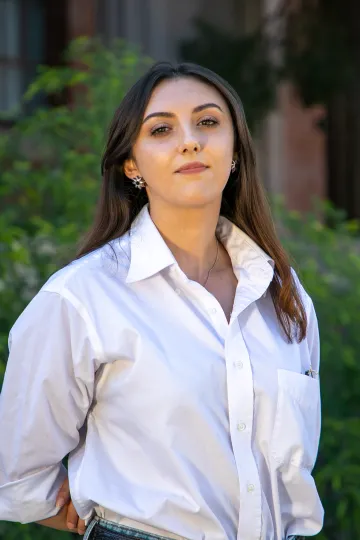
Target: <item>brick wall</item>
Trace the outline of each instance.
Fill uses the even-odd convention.
[[[284,85],[280,93],[280,108],[283,115],[283,138],[282,142],[284,157],[284,180],[283,185],[285,198],[290,208],[302,211],[310,210],[313,198],[323,198],[327,196],[326,181],[326,135],[318,126],[319,121],[324,117],[325,112],[322,107],[303,108],[295,93],[290,85]]]
[[[93,36],[96,32],[96,8],[97,0],[68,0],[68,33],[67,37],[69,41],[77,37],[85,35],[88,36]]]

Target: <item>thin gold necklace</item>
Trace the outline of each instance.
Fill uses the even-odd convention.
[[[204,288],[209,278],[211,272],[215,266],[218,258],[219,245],[219,241],[218,240],[216,236],[217,247],[216,256],[213,264],[209,270],[205,281],[203,284],[203,286]]]

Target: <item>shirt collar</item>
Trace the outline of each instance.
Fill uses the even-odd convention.
[[[133,222],[129,231],[130,239],[130,265],[126,281],[128,283],[139,281],[147,278],[159,272],[169,266],[176,263],[176,259],[167,245],[151,218],[148,209],[148,204],[146,204],[139,213]]]
[[[132,223],[129,233],[130,241],[130,264],[126,282],[131,283],[145,279],[172,265],[178,263],[151,218],[146,204]],[[219,239],[227,249],[236,275],[241,268],[249,273],[253,273],[254,269],[260,269],[260,273],[266,273],[269,278],[273,272],[274,262],[251,238],[224,216],[220,216],[216,231]]]
[[[274,262],[270,256],[253,240],[243,231],[229,220],[223,216],[220,216],[216,230],[217,236],[223,244],[227,251],[231,259],[232,263],[234,269],[239,268],[245,268],[249,269],[253,264],[264,267],[266,269],[274,269]]]

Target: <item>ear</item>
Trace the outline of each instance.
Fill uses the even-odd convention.
[[[123,168],[125,174],[129,179],[133,179],[137,176],[141,176],[138,169],[137,168],[134,160],[132,159],[128,159],[124,161]]]

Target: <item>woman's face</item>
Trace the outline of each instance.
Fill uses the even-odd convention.
[[[159,199],[168,205],[194,207],[202,206],[217,201],[221,201],[222,192],[227,182],[234,153],[234,129],[229,109],[222,95],[213,87],[194,78],[186,77],[178,79],[164,81],[155,88],[144,115],[142,127],[133,149],[133,160],[127,160],[124,165],[125,174],[130,178],[139,175],[143,177],[147,185],[146,189],[151,204]],[[191,170],[181,170],[179,168],[197,162]]]

